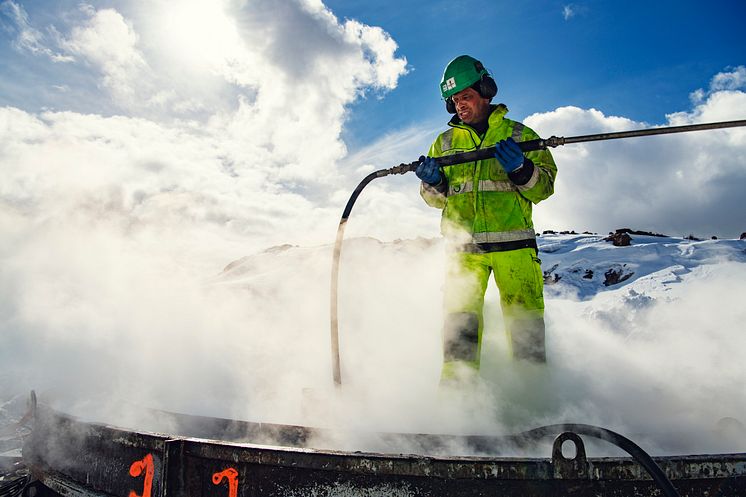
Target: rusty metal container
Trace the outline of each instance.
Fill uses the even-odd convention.
[[[620,457],[587,458],[583,440],[576,433],[562,432],[554,441],[552,452],[547,458],[491,457],[438,457],[418,455],[350,452],[304,448],[306,441],[316,433],[312,428],[170,414],[154,411],[154,416],[168,416],[178,435],[136,431],[83,421],[41,405],[34,407],[34,427],[22,454],[43,491],[71,497],[261,497],[326,496],[353,497],[394,496],[398,497],[525,496],[666,496],[636,459]],[[732,454],[671,456],[653,458],[682,497],[746,496],[746,453]],[[509,446],[517,441],[499,437],[461,437],[463,443]],[[400,435],[416,438],[418,443],[431,446],[450,441],[434,435]],[[562,454],[562,443],[575,443],[575,456],[569,459]]]

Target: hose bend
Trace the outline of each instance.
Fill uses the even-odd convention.
[[[410,163],[403,163],[394,167],[375,171],[366,176],[353,191],[344,209],[337,231],[333,254],[331,277],[331,293],[330,304],[332,371],[334,383],[337,387],[341,386],[341,370],[339,344],[338,301],[339,271],[340,259],[345,227],[354,204],[364,188],[375,179],[394,174],[403,174],[415,170],[420,160]]]

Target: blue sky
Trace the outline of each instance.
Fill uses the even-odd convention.
[[[746,36],[742,27],[746,19],[746,3],[738,0],[717,2],[710,5],[693,1],[596,1],[566,2],[548,1],[502,2],[493,1],[371,2],[356,0],[331,0],[326,4],[339,16],[359,19],[366,23],[381,26],[396,40],[412,71],[400,80],[399,87],[381,102],[370,99],[361,102],[351,120],[347,138],[354,143],[374,130],[407,125],[412,121],[446,117],[441,111],[437,84],[447,61],[462,53],[472,54],[481,59],[493,73],[500,89],[497,99],[506,103],[517,118],[567,105],[599,109],[607,115],[617,115],[652,124],[664,124],[666,114],[688,109],[690,92],[706,86],[712,76],[728,68],[742,64],[746,58]]]

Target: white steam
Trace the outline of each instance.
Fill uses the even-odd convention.
[[[344,391],[339,398],[327,389],[331,381],[328,329],[330,246],[343,204],[362,172],[420,155],[427,145],[415,130],[406,130],[406,147],[371,147],[344,161],[347,150],[340,137],[349,104],[369,93],[394,90],[407,65],[387,32],[352,20],[342,22],[319,2],[192,2],[178,16],[167,16],[167,2],[154,3],[157,14],[82,6],[53,37],[43,37],[14,1],[1,3],[16,19],[19,51],[73,64],[96,77],[97,97],[115,111],[106,115],[59,108],[33,113],[12,107],[0,108],[0,222],[0,398],[34,388],[42,397],[83,412],[112,398],[133,403],[132,420],[141,405],[208,415],[278,422],[322,422],[365,430],[497,433],[561,419],[645,432],[650,428],[700,429],[746,410],[737,379],[744,377],[742,328],[743,262],[709,266],[680,277],[685,282],[646,307],[635,307],[641,300],[610,292],[582,302],[561,293],[546,301],[558,405],[542,415],[520,395],[520,380],[506,359],[494,289],[488,295],[488,332],[483,386],[452,403],[435,388],[439,377],[443,246],[430,240],[437,230],[438,212],[422,206],[412,176],[370,186],[356,208],[348,235],[364,233],[383,238],[427,236],[414,242],[388,243],[357,239],[344,245],[341,309]],[[537,224],[544,228],[606,229],[621,226],[706,235],[717,210],[717,232],[734,236],[745,218],[739,187],[743,184],[744,134],[738,130],[656,141],[556,150],[559,172],[556,196],[537,207]],[[622,117],[612,118],[592,110],[563,108],[526,119],[541,135],[612,131],[643,126]],[[739,71],[718,80],[693,111],[669,116],[672,125],[738,117],[732,109],[744,108]],[[620,329],[611,316],[635,311],[629,329]],[[256,254],[217,278],[226,263],[250,254]],[[262,253],[264,248],[285,243],[299,246]],[[309,388],[323,401],[308,406]],[[668,451],[667,440],[654,441]]]

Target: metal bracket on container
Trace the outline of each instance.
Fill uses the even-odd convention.
[[[552,466],[555,479],[586,479],[589,477],[588,464],[584,444],[579,435],[571,432],[563,432],[553,441],[552,458]],[[575,446],[575,456],[572,458],[566,458],[562,452],[562,447],[565,442],[572,442]]]

